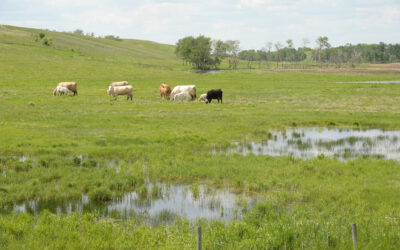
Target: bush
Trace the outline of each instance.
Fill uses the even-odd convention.
[[[39,33],[39,38],[42,39],[46,36],[45,35],[44,33]]]
[[[106,39],[118,41],[122,41],[123,40],[118,37],[119,36],[110,35],[106,35],[104,38]]]
[[[79,29],[76,29],[73,33],[73,34],[80,35],[84,35],[84,34],[83,30]]]
[[[45,37],[42,41],[43,44],[47,46],[51,46],[52,44],[52,38]]]

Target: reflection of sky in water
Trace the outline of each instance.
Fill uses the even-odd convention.
[[[173,185],[157,184],[161,191],[159,198],[151,197],[151,190],[153,185],[149,184],[148,187],[149,191],[147,196],[141,197],[135,192],[127,193],[121,198],[102,204],[91,202],[87,195],[82,195],[81,200],[75,201],[63,201],[59,202],[51,201],[31,201],[20,204],[15,204],[11,210],[18,212],[27,213],[37,215],[45,209],[58,214],[62,213],[69,215],[73,212],[99,212],[101,216],[106,217],[116,214],[122,218],[130,218],[134,216],[144,217],[149,223],[154,223],[154,220],[160,220],[155,224],[173,221],[175,215],[186,218],[192,221],[202,218],[210,220],[216,219],[226,221],[234,219],[241,219],[243,214],[242,204],[238,203],[245,201],[250,208],[256,200],[245,197],[244,194],[236,195],[228,190],[211,190],[207,192],[207,186],[199,186],[198,193],[196,198],[188,186],[180,185]]]
[[[235,147],[225,150],[229,153],[234,153],[236,152],[244,154],[252,153],[257,155],[259,154],[275,156],[291,155],[307,159],[315,157],[321,154],[331,157],[337,157],[342,160],[360,157],[369,157],[391,159],[400,161],[400,131],[383,131],[378,129],[364,130],[336,129],[324,129],[313,128],[309,129],[290,129],[283,132],[272,132],[270,139],[262,141],[261,143],[248,142],[244,143],[239,142],[235,143]],[[214,153],[223,152],[215,148]]]
[[[132,210],[137,213],[142,214],[147,214],[151,216],[154,216],[164,211],[168,211],[191,220],[196,220],[197,218],[218,219],[228,220],[236,218],[241,219],[241,209],[237,204],[237,196],[226,190],[216,192],[208,195],[204,186],[200,186],[198,196],[196,199],[191,190],[181,185],[176,185],[174,186],[170,186],[168,193],[165,193],[165,187],[163,188],[165,195],[159,198],[149,198],[147,202],[141,201],[136,193],[131,193],[126,195],[121,199],[108,206],[109,211],[115,210],[124,213],[125,209]]]

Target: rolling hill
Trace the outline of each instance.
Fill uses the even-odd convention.
[[[182,66],[174,54],[174,46],[141,40],[125,39],[114,40],[80,35],[64,32],[59,32],[28,28],[0,25],[0,72],[2,76],[0,82],[5,83],[24,81],[42,82],[55,81],[68,78],[77,81],[89,79],[94,80],[105,71],[120,72],[110,78],[128,77],[135,73],[139,68],[142,73],[143,69],[152,70],[171,70]],[[49,46],[43,43],[47,39],[51,40]],[[41,39],[39,33],[45,34]],[[91,76],[86,76],[89,71]]]

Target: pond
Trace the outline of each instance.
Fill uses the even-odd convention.
[[[256,203],[255,199],[247,196],[243,193],[239,194],[235,194],[228,189],[218,190],[211,189],[205,185],[200,185],[192,188],[186,185],[170,185],[159,183],[155,185],[151,184],[146,185],[147,190],[146,194],[135,192],[126,193],[123,197],[115,199],[109,202],[102,202],[100,203],[91,201],[88,196],[83,194],[80,200],[72,201],[45,201],[37,200],[25,202],[8,207],[2,209],[1,213],[9,213],[13,211],[23,213],[39,215],[44,209],[56,214],[64,214],[69,215],[73,212],[86,213],[88,212],[97,213],[102,217],[109,217],[122,219],[139,218],[145,223],[154,225],[170,223],[174,222],[175,216],[186,218],[192,222],[200,218],[204,218],[208,220],[220,220],[224,221],[237,220],[241,220],[244,213]]]
[[[290,129],[283,131],[277,131],[269,133],[269,138],[258,143],[253,141],[247,142],[235,142],[231,148],[225,149],[215,147],[212,153],[240,153],[245,155],[251,153],[257,155],[285,156],[290,155],[300,158],[307,159],[316,157],[322,154],[329,157],[335,157],[342,160],[354,159],[360,157],[368,157],[400,161],[400,131],[384,131],[379,129],[361,130],[344,129],[312,128],[298,128],[296,129]]]
[[[390,81],[340,81],[335,83],[362,83],[379,84],[387,84],[396,83],[400,83],[400,80],[394,80]]]

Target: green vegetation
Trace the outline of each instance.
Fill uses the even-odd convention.
[[[199,223],[203,228],[204,249],[263,248],[287,249],[300,248],[324,249],[333,248],[351,249],[351,222],[357,222],[360,248],[383,249],[400,249],[400,237],[400,163],[392,161],[363,159],[345,162],[324,157],[306,160],[289,157],[279,157],[232,154],[211,154],[214,146],[229,147],[232,142],[246,140],[260,141],[270,137],[272,131],[290,127],[323,126],[399,129],[399,84],[335,83],[339,81],[399,80],[399,74],[333,74],[264,72],[245,70],[247,62],[238,62],[239,70],[210,74],[191,74],[183,72],[191,67],[180,62],[174,54],[174,47],[145,41],[123,39],[119,41],[72,34],[6,26],[0,26],[0,160],[0,209],[15,203],[36,199],[49,200],[78,199],[84,194],[100,202],[121,196],[124,192],[136,190],[146,196],[149,192],[143,184],[145,180],[189,184],[194,190],[204,183],[215,188],[226,187],[259,195],[260,204],[248,212],[243,221],[233,221],[227,224],[219,221],[205,221],[191,222],[177,218],[175,224],[155,227],[144,225],[138,220],[117,221],[94,214],[53,215],[45,212],[38,216],[12,213],[0,215],[0,249],[85,248],[97,249],[146,248],[160,248],[171,249],[194,248],[196,243],[195,227]],[[208,104],[201,103],[175,104],[159,97],[159,86],[161,82],[174,86],[180,84],[196,84],[199,95],[214,87],[224,90],[224,104]],[[109,82],[127,80],[134,88],[133,104],[121,98],[116,102],[105,93]],[[77,81],[79,96],[54,97],[51,92],[59,81]],[[36,42],[35,38],[40,32],[53,39],[52,47]],[[221,67],[229,68],[227,60],[221,62]],[[116,165],[109,162],[120,160],[124,162]],[[29,157],[24,162],[18,159],[23,156]]]
[[[359,44],[355,45],[347,44],[343,46],[331,47],[328,41],[328,37],[325,36],[316,38],[317,48],[313,49],[306,46],[309,42],[306,38],[302,47],[296,48],[293,47],[293,41],[290,39],[286,41],[287,45],[285,48],[280,42],[274,44],[275,51],[271,51],[272,45],[270,41],[265,48],[258,50],[242,50],[239,55],[240,59],[248,61],[248,68],[251,68],[251,64],[254,62],[258,62],[259,66],[262,62],[267,62],[267,67],[271,68],[270,62],[297,62],[296,68],[300,68],[309,67],[310,62],[318,62],[317,67],[326,67],[326,65],[337,68],[346,67],[353,67],[357,64],[364,63],[391,63],[400,62],[400,44],[386,44],[382,42],[378,44]]]
[[[201,35],[196,38],[191,36],[183,38],[178,41],[176,45],[175,52],[176,55],[181,58],[184,62],[188,62],[196,68],[199,69],[204,70],[208,69],[212,67],[216,68],[221,62],[226,53],[225,44],[221,41],[216,41],[213,43],[210,38]]]

